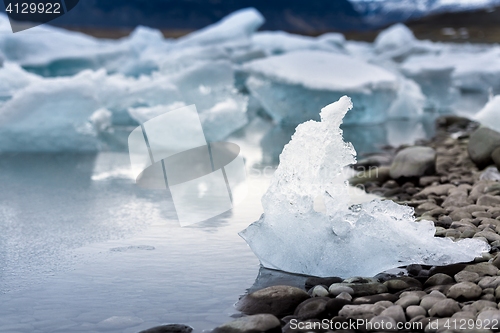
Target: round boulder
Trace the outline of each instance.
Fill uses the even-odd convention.
[[[302,302],[311,297],[304,291],[296,287],[281,285],[264,288],[254,292],[243,297],[236,305],[236,309],[246,314],[261,314],[265,313],[272,314],[279,317],[293,313],[296,307]]]
[[[500,133],[493,130],[485,127],[481,127],[475,131],[470,135],[469,143],[467,148],[470,159],[477,165],[482,168],[489,165],[493,162],[491,156],[494,150],[498,147],[500,147]]]
[[[433,173],[435,170],[435,165],[436,153],[434,149],[429,147],[414,146],[403,149],[396,154],[390,169],[390,174],[391,178],[396,179],[402,177],[419,177],[424,175]]]

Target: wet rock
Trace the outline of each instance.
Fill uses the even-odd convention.
[[[327,277],[323,278],[319,277],[308,277],[305,282],[305,286],[306,290],[308,290],[318,285],[330,286],[330,285],[335,283],[339,283],[343,281],[343,279],[339,277]]]
[[[435,164],[436,154],[435,150],[429,147],[423,147],[415,146],[413,147],[405,148],[398,152],[394,158],[393,162],[390,169],[390,174],[391,178],[396,179],[403,177],[419,177],[424,175],[433,173],[435,170]]]
[[[498,147],[500,147],[500,133],[485,127],[481,127],[472,133],[469,140],[467,149],[470,158],[478,167],[482,168],[492,163],[491,155],[494,150]]]
[[[350,318],[357,319],[364,318],[362,319],[371,318],[379,314],[386,309],[381,306],[377,306],[373,304],[363,304],[359,305],[345,305],[339,312],[339,316]]]
[[[469,219],[473,216],[471,214],[465,211],[459,209],[452,211],[449,215],[449,217],[454,221],[459,221],[463,219]]]
[[[489,263],[477,263],[479,264],[472,265],[468,265],[463,269],[466,271],[479,273],[479,276],[485,276],[487,275],[492,276],[496,276],[498,272],[498,268]]]
[[[481,279],[478,283],[479,287],[480,287],[483,289],[492,288],[494,289],[500,286],[500,276],[486,276],[482,278]]]
[[[477,319],[483,321],[481,322],[486,322],[484,321],[488,319],[489,323],[496,323],[495,327],[497,331],[500,325],[500,311],[498,310],[486,310],[478,314]],[[494,326],[490,326],[491,329]]]
[[[458,272],[460,273],[455,274],[454,278],[456,282],[475,282],[479,280],[479,274],[475,272],[464,271]]]
[[[495,182],[493,181],[485,180],[481,180],[474,184],[472,189],[470,192],[469,197],[472,201],[476,202],[481,195],[485,194],[485,189],[489,186],[493,185]]]
[[[193,330],[193,328],[189,326],[181,324],[170,324],[166,325],[163,325],[155,327],[139,332],[140,333],[191,333]]]
[[[496,303],[492,301],[483,300],[480,300],[473,302],[471,305],[475,308],[477,312],[481,312],[482,311],[486,308],[495,308],[496,310],[497,305]]]
[[[390,292],[395,292],[413,287],[421,289],[422,285],[419,281],[413,278],[409,277],[399,277],[401,278],[392,279],[384,282],[384,284]]]
[[[257,314],[253,315],[239,318],[235,320],[224,324],[214,329],[211,333],[253,333],[262,332],[273,333],[277,333],[281,332],[281,324],[278,318],[273,315],[269,314]]]
[[[347,292],[343,292],[341,293],[335,297],[338,298],[339,298],[351,301],[352,300],[352,296],[348,293]]]
[[[358,297],[353,300],[354,305],[355,304],[373,304],[382,301],[387,301],[394,302],[398,300],[398,298],[396,295],[388,293],[383,293],[381,294],[371,295]]]
[[[354,292],[353,288],[350,287],[343,284],[332,284],[329,288],[329,294],[335,297],[344,292],[348,293],[348,294],[352,295],[355,293]]]
[[[496,207],[500,206],[500,197],[487,194],[484,194],[478,198],[477,203],[479,205],[492,206]]]
[[[396,322],[400,322],[402,323],[406,322],[406,319],[405,314],[403,308],[399,305],[394,305],[387,308],[380,313],[380,316],[385,316],[393,318]]]
[[[424,316],[428,313],[427,312],[423,307],[416,305],[411,305],[406,308],[406,313],[408,317],[409,318],[411,319],[416,317],[419,316]]]
[[[454,299],[458,299],[463,300],[461,299],[470,300],[477,299],[481,295],[482,291],[480,287],[474,283],[470,282],[460,282],[450,287],[447,293],[447,296]]]
[[[394,303],[397,305],[399,305],[404,309],[412,305],[416,305],[420,304],[420,299],[418,296],[414,295],[408,295],[410,296],[402,297],[397,301]]]
[[[500,241],[500,235],[499,235],[496,233],[491,231],[483,230],[484,231],[480,231],[474,234],[474,237],[482,237],[486,238],[489,242],[498,241]]]
[[[407,266],[406,267],[407,272],[411,275],[417,276],[422,269],[422,266],[418,264],[411,264]]]
[[[456,186],[451,184],[444,184],[440,185],[430,186],[425,188],[413,196],[416,198],[426,198],[431,195],[435,195],[439,196],[443,195],[447,195],[449,190],[452,189],[456,188]]]
[[[326,306],[330,298],[326,297],[316,297],[314,298],[308,299],[299,304],[295,310],[294,315],[298,318],[302,320],[312,319],[314,318],[321,319],[326,318],[327,310]]]
[[[439,285],[449,284],[453,283],[453,281],[452,277],[446,274],[440,273],[438,273],[428,278],[424,284],[424,287]]]
[[[457,301],[448,298],[446,299],[440,300],[439,302],[435,303],[429,311],[429,315],[432,317],[438,316],[439,317],[448,317],[452,316],[456,312],[460,311],[460,307]]]
[[[440,301],[444,299],[442,298],[427,296],[421,299],[420,306],[426,310],[427,311],[431,309],[432,307],[433,306]]]
[[[313,288],[312,289],[311,295],[314,297],[325,297],[329,295],[329,291],[323,286],[322,285],[318,285]]]
[[[261,314],[265,313],[272,314],[279,317],[293,313],[298,304],[309,298],[309,295],[304,291],[298,288],[289,286],[278,285],[265,288],[254,292],[245,296],[236,304],[236,308],[240,311],[246,314]]]
[[[435,266],[430,269],[429,275],[431,276],[438,273],[442,273],[446,274],[450,276],[453,276],[464,269],[467,265],[465,264],[450,264],[452,265],[440,266]]]
[[[442,205],[442,207],[464,207],[469,205],[473,203],[473,201],[469,199],[468,195],[466,192],[458,191],[449,195],[444,201]]]
[[[353,289],[353,294],[351,295],[357,297],[360,296],[364,296],[383,293],[389,292],[388,291],[387,287],[383,284],[378,282],[371,282],[367,283],[343,283],[341,284],[349,287]]]
[[[350,301],[343,299],[333,298],[328,301],[326,305],[326,309],[328,317],[331,318],[338,315],[339,311],[346,305],[350,305],[351,303]]]
[[[439,183],[440,177],[438,176],[424,176],[419,178],[419,186],[424,187],[428,187],[428,186],[433,184],[434,183]]]

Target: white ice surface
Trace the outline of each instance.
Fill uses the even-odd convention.
[[[500,95],[496,95],[475,115],[474,119],[480,123],[484,126],[492,129],[500,133]]]
[[[394,89],[397,87],[396,76],[382,68],[360,61],[344,55],[317,51],[307,51],[299,51],[254,61],[245,65],[245,69],[254,74],[258,74],[284,83],[301,85],[306,88],[318,90],[337,91],[366,92],[375,89]]]
[[[351,100],[345,96],[321,110],[321,122],[309,121],[298,126],[289,144],[285,146],[280,157],[280,163],[271,181],[271,185],[262,199],[264,214],[259,220],[240,233],[265,267],[296,273],[318,276],[372,276],[384,270],[410,264],[444,265],[453,263],[470,261],[489,249],[488,243],[477,239],[466,239],[455,242],[448,238],[434,238],[435,228],[431,221],[415,221],[412,208],[399,205],[389,200],[377,200],[349,207],[348,184],[338,185],[344,166],[355,162],[355,151],[351,144],[344,142],[339,127],[346,112],[352,108]],[[314,205],[316,196],[322,196],[326,213],[314,211]]]
[[[357,106],[353,112],[346,119],[345,123],[379,123],[386,120],[388,110],[396,99],[401,87],[401,82],[397,75],[383,68],[349,56],[322,51],[299,51],[257,60],[244,64],[243,69],[250,75],[245,84],[251,93],[262,105],[275,121],[295,125],[309,119],[318,119],[318,114],[314,110],[319,108],[326,104],[334,98],[338,98],[347,93],[351,95]]]

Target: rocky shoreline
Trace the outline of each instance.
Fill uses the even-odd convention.
[[[479,238],[489,243],[492,250],[472,262],[441,266],[410,265],[403,268],[406,273],[397,275],[382,273],[372,278],[363,277],[339,278],[308,278],[303,289],[284,285],[267,287],[244,296],[236,306],[245,316],[215,328],[213,333],[288,332],[367,332],[371,331],[442,332],[492,332],[500,330],[500,172],[500,133],[483,127],[468,119],[455,116],[443,116],[436,121],[437,133],[433,139],[417,142],[415,146],[387,147],[384,152],[365,157],[352,167],[360,172],[350,180],[351,184],[362,188],[366,191],[414,207],[416,219],[434,221],[437,237],[448,237],[454,240],[466,238]],[[140,333],[175,332],[164,326],[165,330],[149,330]]]

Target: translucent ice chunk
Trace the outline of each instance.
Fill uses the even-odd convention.
[[[500,95],[495,95],[473,118],[482,124],[482,125],[490,128],[500,133]]]
[[[355,110],[346,117],[346,123],[380,123],[387,119],[387,111],[396,98],[400,88],[397,76],[385,69],[345,55],[321,51],[308,50],[288,53],[257,60],[244,64],[243,68],[249,75],[246,85],[254,97],[258,99],[265,110],[272,116],[275,121],[295,125],[310,119],[319,119],[316,110],[328,103],[334,98],[339,98],[345,94],[351,95],[356,104]]]
[[[399,205],[389,200],[374,200],[368,203],[349,207],[349,197],[347,184],[338,186],[342,168],[355,161],[355,151],[351,144],[344,142],[339,127],[346,112],[352,108],[351,100],[345,96],[324,108],[320,112],[321,122],[308,121],[298,126],[289,144],[285,146],[280,157],[280,163],[274,175],[269,188],[262,200],[264,213],[260,220],[252,224],[240,234],[247,242],[265,267],[296,273],[319,276],[371,276],[388,269],[409,264],[442,265],[472,260],[490,247],[483,241],[476,239],[466,239],[455,242],[447,238],[434,238],[435,226],[429,221],[415,222],[412,208]],[[314,211],[314,199],[319,195],[323,197],[326,213]]]

